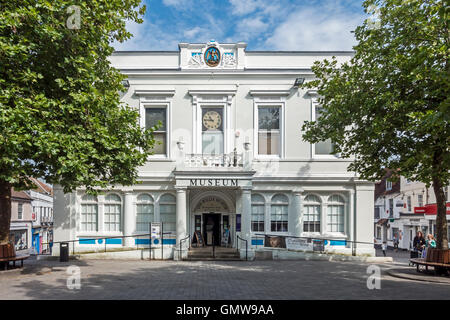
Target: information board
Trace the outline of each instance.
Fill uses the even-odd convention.
[[[313,249],[313,245],[311,241],[311,239],[305,239],[289,237],[286,237],[286,248],[289,250],[308,251],[312,251]]]
[[[157,222],[152,222],[151,225],[151,238],[153,239],[157,239],[161,238],[161,223]]]

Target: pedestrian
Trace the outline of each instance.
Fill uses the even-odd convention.
[[[416,252],[421,255],[426,243],[422,232],[420,231],[418,231],[416,236],[414,237],[413,242],[413,247]]]
[[[384,257],[386,257],[386,253],[387,245],[385,240],[382,244],[382,250]]]
[[[394,235],[394,247],[396,253],[398,250],[399,241],[399,237],[397,233]]]

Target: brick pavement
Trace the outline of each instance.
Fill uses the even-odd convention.
[[[180,299],[307,299],[450,299],[450,285],[419,282],[395,278],[388,275],[386,270],[390,265],[379,265],[382,269],[381,290],[369,290],[366,285],[368,264],[351,262],[299,261],[255,261],[251,262],[237,261],[180,262],[170,261],[134,261],[100,260],[72,261],[68,263],[61,263],[57,261],[37,261],[29,260],[23,270],[14,270],[0,273],[0,299]],[[69,276],[66,272],[69,265],[79,266],[81,273],[81,289],[68,289],[66,283]]]

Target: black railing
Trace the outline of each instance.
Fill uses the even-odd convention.
[[[190,238],[190,234],[188,234],[185,238],[181,239],[179,245],[179,253],[180,257],[179,255],[180,260],[184,259],[182,257],[182,253],[183,251],[182,246],[183,242]],[[190,242],[191,244],[190,240],[189,240],[188,245],[188,250],[190,247]]]
[[[238,234],[237,236],[237,239],[243,241],[245,241],[246,251],[246,259],[244,260],[248,261],[248,240],[246,239],[241,238]],[[236,249],[239,249],[239,242],[237,242],[237,246],[238,248]]]
[[[306,239],[306,240],[311,242],[319,240],[336,241],[345,241],[346,245],[348,243],[351,248],[353,257],[354,256],[356,256],[356,244],[369,244],[373,245],[377,244],[375,242],[371,242],[355,241],[344,239],[335,238],[315,237],[304,237],[287,235],[263,234],[255,234],[252,236],[258,239],[260,237],[264,239],[266,236],[271,237],[291,238]],[[255,245],[258,246],[258,243]],[[264,247],[264,242],[263,245]]]

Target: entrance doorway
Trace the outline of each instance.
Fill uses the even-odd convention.
[[[220,246],[221,242],[221,214],[213,213],[203,214],[203,234],[206,245],[211,245]]]

